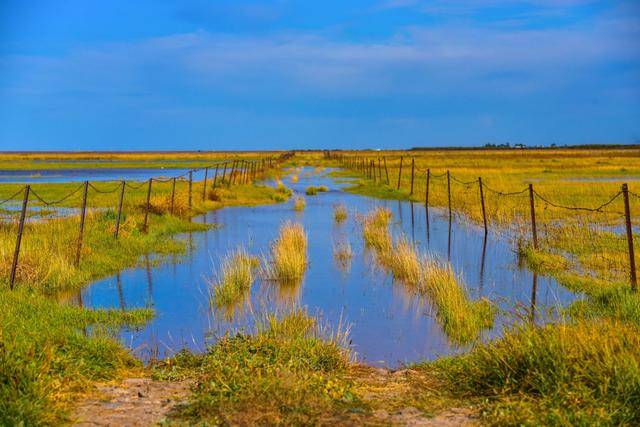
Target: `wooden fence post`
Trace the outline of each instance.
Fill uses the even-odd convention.
[[[143,230],[146,234],[148,231],[148,220],[150,208],[150,199],[151,195],[152,185],[153,178],[149,178],[147,195],[146,198],[146,206],[144,220]]]
[[[381,161],[379,157],[378,159],[378,172],[380,183],[382,183],[382,179],[381,166]]]
[[[122,213],[123,202],[124,198],[126,183],[125,179],[122,182],[122,186],[118,203],[118,208],[117,212],[115,229],[114,234],[114,238],[117,239],[119,235],[119,231]]]
[[[415,160],[416,159],[412,158],[411,175],[411,180],[410,195],[413,195],[414,189],[414,178],[415,164]]]
[[[176,179],[175,176],[172,180],[172,190],[171,197],[170,214],[173,215],[174,215],[175,205],[175,197],[176,183]]]
[[[426,174],[426,181],[425,200],[425,204],[426,214],[428,218],[429,204],[429,197],[430,177],[430,170],[428,167]]]
[[[18,227],[16,242],[10,275],[10,289],[13,290],[14,286],[18,262],[22,238],[24,229],[24,225],[26,214],[29,197],[30,189],[30,185],[25,185],[22,207]]]
[[[481,205],[483,218],[484,228],[484,233],[486,237],[488,230],[487,220],[486,213],[484,195],[483,190],[483,186],[481,177],[478,178],[480,197]]]
[[[400,157],[399,172],[398,177],[397,188],[398,192],[400,190],[401,182],[402,170],[403,158],[402,156]]]
[[[227,164],[227,162],[225,162],[224,165],[222,181],[221,181],[223,186],[225,181],[226,176]]]
[[[219,165],[216,165],[215,173],[214,175],[214,179],[212,187],[214,189],[216,188],[217,180]]]
[[[385,170],[386,178],[387,185],[391,184],[390,183],[388,171],[387,166],[386,157],[383,158],[384,166]]]
[[[637,282],[635,260],[633,237],[631,222],[630,208],[629,201],[628,190],[628,186],[625,182],[622,186],[622,191],[624,199],[626,230],[630,263],[630,275],[631,287],[632,291],[637,292]]]
[[[79,231],[78,238],[76,244],[76,251],[74,263],[76,267],[79,265],[83,240],[84,229],[86,214],[86,209],[88,189],[89,182],[85,180],[83,191],[82,205],[81,207],[80,218]]]
[[[530,182],[529,187],[530,208],[531,214],[532,230],[532,234],[534,250],[538,248],[538,243],[535,212],[534,193],[533,186]]]
[[[202,196],[202,202],[204,202],[207,188],[208,173],[209,167],[205,167],[205,173],[203,185]]]

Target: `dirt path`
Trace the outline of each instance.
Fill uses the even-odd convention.
[[[96,391],[79,403],[74,415],[75,425],[82,426],[144,426],[155,425],[163,421],[168,413],[176,406],[185,402],[189,392],[189,382],[170,382],[156,381],[146,378],[129,378],[116,385],[110,384],[99,384]]]
[[[479,424],[474,412],[468,408],[451,408],[446,403],[427,410],[421,403],[421,397],[428,397],[430,386],[424,376],[415,371],[405,370],[393,372],[382,369],[363,368],[358,374],[362,386],[363,398],[378,408],[369,413],[358,415],[354,414],[347,419],[334,420],[337,424],[350,425],[435,426],[443,427],[462,426],[471,426]],[[149,426],[163,423],[172,409],[186,401],[189,395],[190,383],[154,381],[147,378],[129,378],[118,384],[98,384],[96,391],[81,401],[74,414],[75,425],[84,426]]]

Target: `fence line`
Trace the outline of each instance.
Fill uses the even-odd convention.
[[[441,174],[433,174],[428,167],[426,173],[425,206],[427,218],[427,234],[429,230],[429,223],[428,219],[429,209],[430,183],[433,179],[446,178],[447,192],[447,208],[450,222],[452,217],[451,186],[452,181],[470,188],[474,184],[478,184],[479,194],[479,201],[481,209],[485,235],[488,233],[488,226],[484,190],[501,197],[528,195],[531,232],[531,238],[534,249],[539,249],[538,234],[538,229],[536,221],[536,198],[550,206],[563,210],[603,213],[603,209],[610,205],[622,195],[625,207],[624,213],[612,212],[623,216],[625,223],[625,229],[629,258],[629,280],[632,291],[638,291],[634,249],[634,240],[629,203],[629,195],[640,199],[639,195],[628,190],[628,185],[624,183],[620,191],[610,196],[608,200],[596,207],[568,206],[553,202],[535,190],[533,184],[529,184],[523,189],[519,191],[506,192],[497,190],[487,185],[481,177],[470,181],[464,181],[452,175],[449,170]],[[366,173],[361,166],[367,164],[368,157],[363,156],[324,151],[325,158],[338,161],[343,167]],[[412,158],[410,175],[411,183],[409,196],[413,195],[414,191],[415,159]],[[404,157],[399,156],[399,169],[396,190],[401,190],[402,170]],[[383,157],[386,172],[386,157]],[[380,179],[379,184],[384,185]],[[418,170],[418,174],[423,173]]]
[[[80,260],[84,234],[86,213],[89,189],[100,194],[110,194],[120,191],[119,195],[114,234],[114,239],[118,239],[126,188],[137,190],[147,187],[145,198],[143,232],[148,232],[151,207],[152,183],[172,183],[170,215],[174,215],[176,180],[189,175],[189,208],[192,208],[192,183],[193,173],[204,170],[205,174],[202,193],[202,198],[204,202],[207,188],[208,169],[215,167],[216,171],[212,187],[214,190],[219,183],[224,183],[227,165],[232,160],[222,160],[206,166],[192,169],[178,176],[163,179],[151,177],[137,184],[132,184],[124,180],[113,189],[103,190],[87,180],[79,186],[57,200],[49,201],[34,191],[30,184],[23,186],[14,194],[0,202],[0,206],[7,204],[23,194],[15,246],[9,279],[10,290],[14,289],[24,231],[25,220],[27,214],[30,195],[45,206],[53,206],[58,205],[83,190],[80,212],[78,235],[76,242],[74,263],[76,267],[80,264]],[[270,157],[253,161],[241,160],[233,160],[233,170],[228,174],[227,185],[236,184],[236,178],[240,175],[238,182],[246,184],[265,174],[267,170],[277,167],[292,156],[293,152],[288,152],[276,157]],[[218,180],[218,168],[224,163],[224,171],[222,179]]]

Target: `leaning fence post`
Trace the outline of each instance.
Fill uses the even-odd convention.
[[[208,174],[209,167],[205,167],[205,173],[203,185],[202,196],[202,202],[204,202],[206,193],[207,186]]]
[[[450,174],[450,172],[448,169],[446,173],[447,179],[447,186],[448,206],[449,222],[451,222],[452,216],[451,196]]]
[[[410,195],[413,195],[414,189],[414,178],[415,164],[415,160],[416,159],[412,158],[411,175],[411,180]]]
[[[387,166],[386,157],[383,158],[384,165],[386,177],[387,186],[388,185],[390,184],[388,171]]]
[[[114,238],[116,239],[118,238],[121,219],[123,202],[125,190],[126,182],[124,179],[122,182],[122,186],[118,203],[118,209],[116,218],[116,222],[114,234]]]
[[[189,171],[188,194],[188,207],[190,211],[192,208],[192,182],[193,176],[192,171]]]
[[[11,270],[10,277],[10,289],[13,290],[14,288],[15,279],[19,256],[26,214],[30,190],[30,185],[26,185],[25,187],[22,206],[19,222],[15,248],[14,253]]]
[[[146,203],[145,214],[144,218],[143,231],[146,233],[148,230],[148,220],[150,208],[150,201],[152,185],[153,178],[149,178],[147,195],[146,198]]]
[[[397,186],[397,190],[400,190],[401,182],[402,170],[403,158],[401,155],[400,160],[399,169]]]
[[[214,175],[214,179],[212,187],[214,190],[216,187],[217,180],[219,165],[216,165],[215,173]]]
[[[529,187],[529,192],[530,206],[531,214],[532,230],[532,234],[534,250],[538,248],[538,243],[535,212],[534,193],[533,186],[530,182]]]
[[[629,257],[630,263],[630,274],[631,288],[633,292],[637,291],[637,282],[635,260],[633,237],[631,222],[630,209],[628,191],[628,186],[625,182],[622,186],[622,191],[624,199],[625,216],[626,228],[626,232],[628,244]]]
[[[378,160],[378,173],[380,181],[380,183],[382,183],[382,179],[381,166],[381,161],[379,157]]]
[[[483,218],[484,226],[484,231],[486,237],[488,230],[486,213],[484,195],[483,190],[483,186],[481,177],[479,177],[478,180],[480,196],[481,205]]]
[[[224,186],[225,177],[226,179],[227,162],[224,163],[223,176],[221,181]]]
[[[170,214],[174,216],[175,200],[176,180],[175,176],[173,179],[172,177],[172,188],[171,197]]]
[[[76,267],[79,265],[83,240],[84,229],[86,214],[86,209],[88,189],[88,181],[85,181],[84,186],[83,192],[82,205],[80,215],[79,233],[76,248],[76,254],[74,264]]]

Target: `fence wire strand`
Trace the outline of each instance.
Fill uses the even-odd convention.
[[[557,204],[550,201],[534,190],[534,194],[540,199],[544,202],[551,206],[562,209],[576,211],[598,212],[602,212],[602,209],[615,201],[622,193],[621,191],[617,193],[613,196],[607,201],[599,206],[595,208],[580,207],[574,206],[566,206]]]
[[[68,199],[74,195],[84,187],[84,183],[81,184],[81,185],[74,190],[69,193],[61,198],[61,199],[53,201],[47,201],[42,197],[32,188],[30,192],[33,196],[46,206],[50,206],[58,204]]]
[[[15,198],[20,194],[23,193],[26,187],[27,186],[23,187],[14,194],[8,198],[4,200],[0,201],[0,206],[4,204],[9,202]]]

